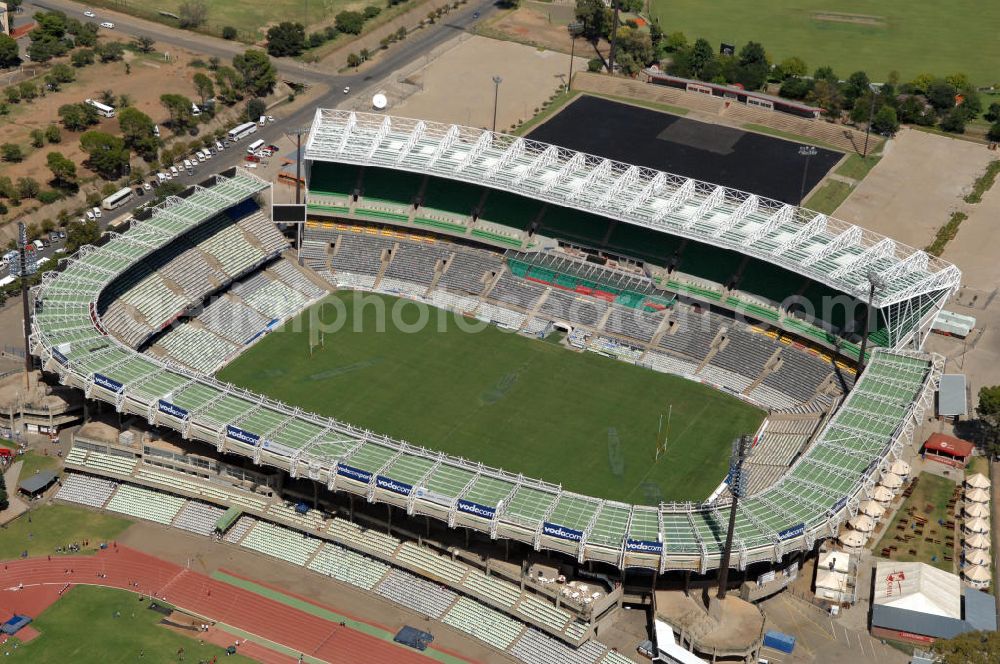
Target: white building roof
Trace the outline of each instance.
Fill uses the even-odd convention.
[[[962,586],[958,576],[933,567],[925,563],[884,561],[878,563],[875,573],[874,604],[961,620],[961,608]]]
[[[954,291],[960,283],[961,272],[954,265],[876,233],[818,213],[734,189],[574,151],[528,139],[473,128],[376,114],[317,108],[305,153],[306,159],[390,168],[458,180],[503,190],[739,252],[785,268],[867,301],[869,292],[868,272],[877,272],[883,282],[873,301],[880,308],[942,290]]]

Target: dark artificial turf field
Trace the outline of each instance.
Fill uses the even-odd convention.
[[[798,155],[799,143],[724,126],[701,122],[631,105],[582,94],[557,114],[529,133],[528,138],[628,163],[647,167],[741,190],[793,204],[799,203],[806,158]],[[807,194],[844,155],[840,152],[817,148],[817,154],[809,159],[805,188]]]
[[[558,344],[531,339],[488,326],[475,333],[456,328],[455,315],[428,307],[431,323],[412,333],[387,323],[385,331],[376,331],[376,306],[356,307],[352,293],[343,293],[327,299],[342,298],[349,324],[339,331],[325,333],[322,346],[309,353],[309,311],[262,340],[219,373],[221,379],[300,407],[428,447],[562,485],[568,490],[627,502],[654,503],[660,500],[704,500],[726,475],[731,440],[740,434],[754,432],[764,417],[761,411],[733,397],[697,383],[589,353],[575,353]],[[668,450],[658,463],[653,463],[660,416],[673,406]],[[400,309],[404,324],[417,320],[417,304],[410,302]],[[387,296],[367,296],[383,302],[388,312],[400,300]],[[317,318],[328,324],[334,317],[329,304]],[[439,331],[438,314],[445,316],[445,331]],[[363,323],[357,333],[353,320]]]

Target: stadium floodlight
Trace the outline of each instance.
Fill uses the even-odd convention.
[[[865,310],[865,315],[864,326],[862,332],[862,340],[858,359],[857,376],[860,377],[865,368],[865,359],[869,332],[871,313],[875,297],[876,291],[884,288],[886,284],[882,277],[870,269],[866,274],[866,279],[869,284],[869,292]]]
[[[805,157],[802,181],[800,189],[800,197],[798,202],[800,206],[804,203],[805,191],[809,162],[810,158],[818,154],[818,150],[814,146],[808,145],[803,145],[798,147],[798,155]]]
[[[495,133],[496,131],[496,122],[497,116],[498,100],[499,86],[503,79],[498,75],[494,75],[492,78],[495,88],[492,131]]]
[[[719,584],[717,597],[720,601],[725,599],[727,591],[728,573],[735,529],[738,502],[746,493],[749,477],[749,472],[745,467],[745,462],[752,453],[753,437],[749,435],[744,435],[733,442],[733,451],[730,462],[730,473],[729,488],[732,499],[730,507],[730,514],[725,545],[722,554],[719,572]]]

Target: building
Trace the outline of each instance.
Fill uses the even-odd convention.
[[[942,433],[934,433],[925,441],[922,451],[924,457],[951,466],[964,468],[974,451],[974,447],[972,443]]]
[[[993,596],[971,588],[964,588],[958,576],[919,562],[880,561],[875,568],[871,620],[872,636],[923,644],[930,643],[939,638],[950,638],[968,631],[995,630],[997,625],[995,604]]]

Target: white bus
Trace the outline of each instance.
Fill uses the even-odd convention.
[[[259,150],[265,146],[265,141],[259,139],[251,143],[247,148],[247,154],[256,154]]]
[[[115,109],[112,107],[104,104],[93,99],[86,99],[85,103],[96,109],[100,115],[107,118],[111,118],[115,117]]]
[[[135,193],[128,186],[109,196],[102,201],[102,207],[106,210],[112,210],[121,206],[133,199]]]
[[[230,141],[237,141],[256,132],[257,130],[257,125],[253,122],[247,122],[231,129],[228,133],[228,137]]]

